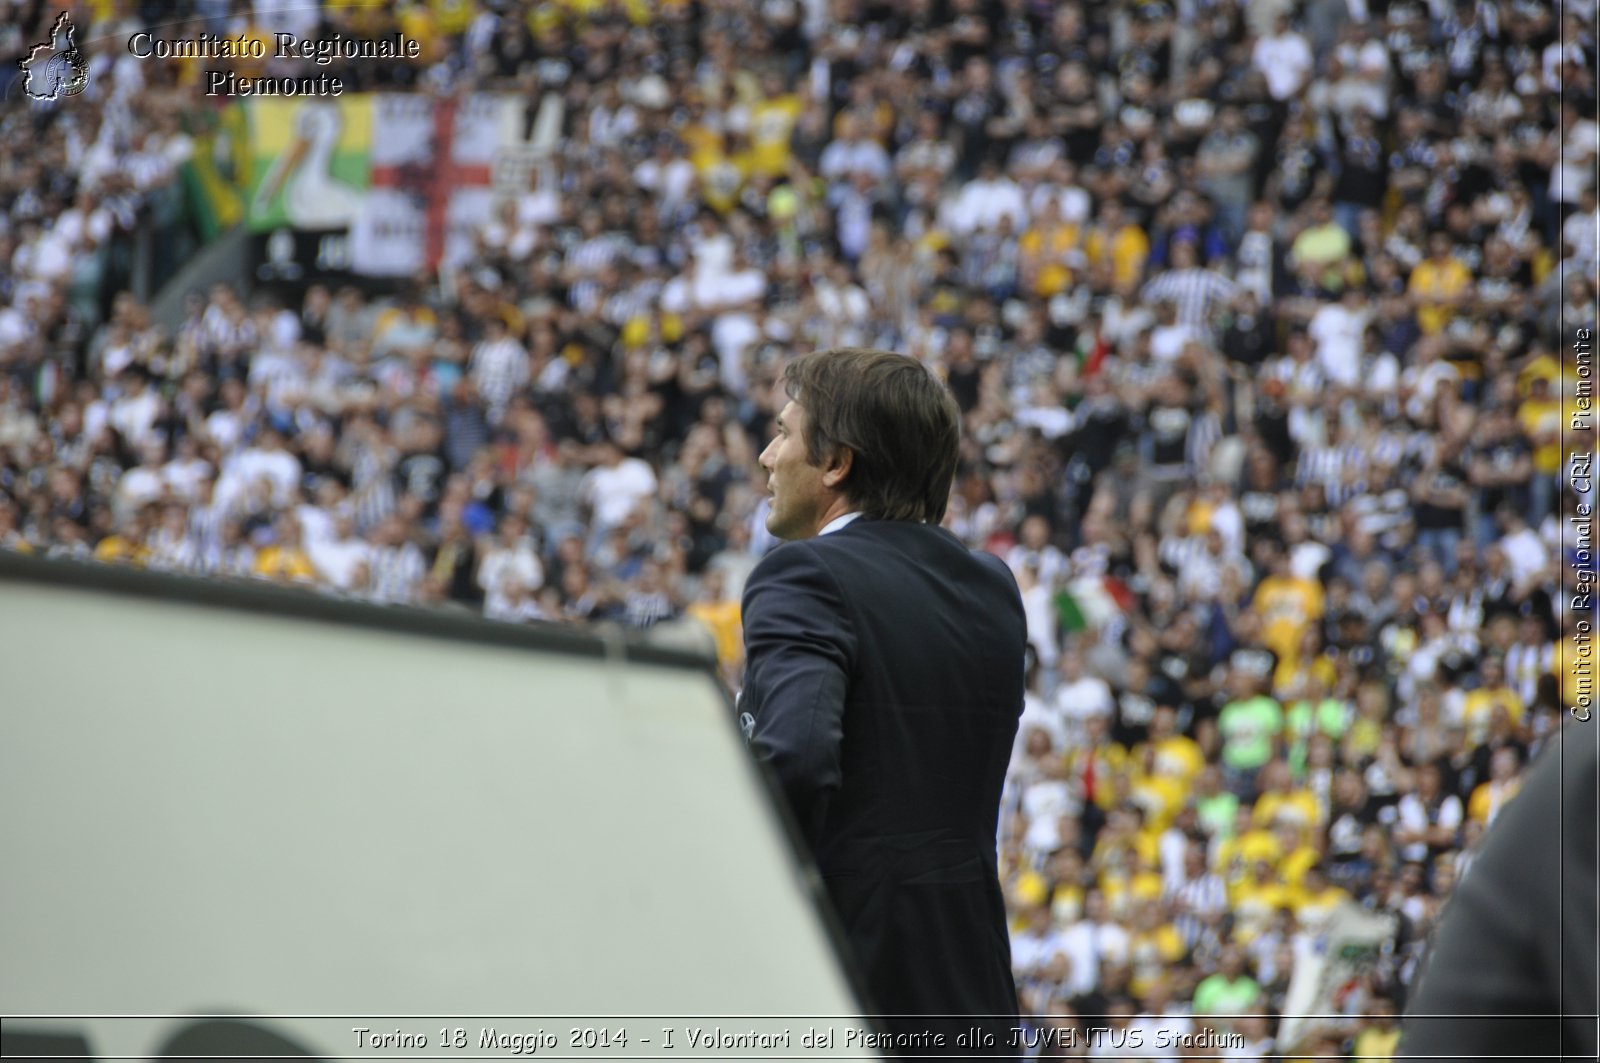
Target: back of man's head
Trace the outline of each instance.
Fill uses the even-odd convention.
[[[944,515],[959,455],[959,408],[946,386],[917,360],[887,350],[838,348],[808,353],[790,363],[783,375],[788,396],[805,410],[807,459],[814,465],[826,465],[842,446],[852,453],[852,463],[844,489],[852,504],[868,518],[938,523]]]

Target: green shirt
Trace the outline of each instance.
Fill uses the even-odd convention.
[[[1196,988],[1193,999],[1193,1011],[1198,1015],[1226,1015],[1243,1013],[1254,1004],[1260,994],[1260,986],[1246,974],[1232,981],[1219,973],[1203,979]]]
[[[1289,766],[1293,775],[1298,779],[1305,771],[1308,743],[1313,734],[1320,732],[1334,739],[1342,737],[1348,725],[1345,703],[1335,698],[1326,698],[1314,706],[1308,701],[1296,701],[1287,710],[1287,729],[1293,737],[1288,757]]]
[[[1218,723],[1223,740],[1222,760],[1225,766],[1234,770],[1251,770],[1259,768],[1271,759],[1275,741],[1283,727],[1283,712],[1278,703],[1270,697],[1260,695],[1245,700],[1230,702],[1221,712]]]
[[[1239,802],[1237,796],[1226,790],[1214,796],[1197,798],[1195,804],[1198,818],[1202,826],[1212,837],[1219,838],[1231,837],[1234,831],[1235,817]]]

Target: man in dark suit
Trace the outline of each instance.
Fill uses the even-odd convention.
[[[959,414],[950,392],[917,361],[891,352],[843,349],[811,353],[794,361],[784,374],[789,401],[777,418],[777,435],[761,456],[772,498],[767,528],[784,542],[766,555],[747,580],[742,607],[748,661],[740,705],[753,752],[774,772],[816,861],[864,979],[871,1007],[913,1054],[1006,1054],[1017,1011],[1004,906],[997,873],[996,836],[1000,794],[1023,703],[1025,621],[1018,588],[1003,561],[969,549],[940,526],[958,458]],[[958,1034],[980,1026],[979,1043],[958,1043]]]
[[[1600,937],[1596,922],[1600,872],[1597,868],[1596,798],[1600,788],[1600,747],[1594,725],[1570,720],[1539,755],[1517,795],[1505,805],[1481,841],[1480,852],[1448,899],[1407,1008],[1398,1055],[1445,1059],[1595,1059]]]

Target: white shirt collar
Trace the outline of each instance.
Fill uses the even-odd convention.
[[[862,516],[862,512],[856,511],[841,515],[833,519],[820,529],[818,535],[825,535],[840,529]]]

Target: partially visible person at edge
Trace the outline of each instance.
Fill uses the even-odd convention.
[[[1571,722],[1545,747],[1515,799],[1507,803],[1483,839],[1479,854],[1447,905],[1412,994],[1402,1026],[1399,1055],[1438,1058],[1596,1059],[1597,961],[1600,957],[1597,905],[1600,901],[1600,870],[1594,817],[1600,780],[1600,741],[1592,724]]]

